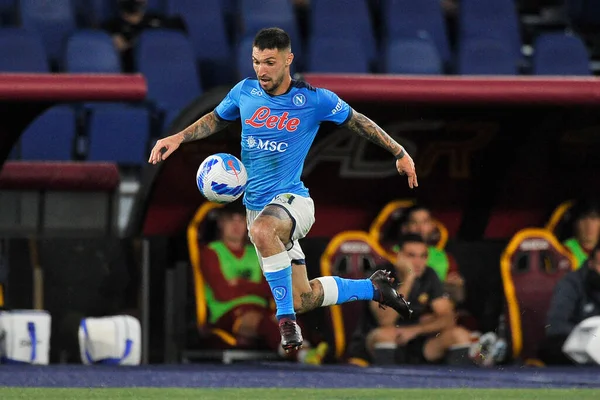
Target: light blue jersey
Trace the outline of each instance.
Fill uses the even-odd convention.
[[[274,96],[267,94],[260,86],[258,80],[248,78],[235,85],[214,111],[222,120],[231,121],[241,118],[242,127],[241,142],[241,156],[248,173],[248,180],[243,202],[249,210],[262,210],[277,194],[290,193],[306,197],[310,194],[300,179],[306,157],[322,121],[328,121],[343,125],[351,116],[351,108],[333,92],[320,88],[314,88],[303,82],[293,80],[289,90],[285,94]]]

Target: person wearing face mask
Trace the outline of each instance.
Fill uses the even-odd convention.
[[[594,200],[579,201],[574,207],[573,212],[575,217],[574,224],[574,237],[568,239],[563,243],[577,259],[579,268],[589,256],[591,250],[598,244],[600,237],[600,205]]]
[[[185,26],[180,18],[176,18],[170,19],[163,16],[147,12],[147,0],[117,0],[118,12],[117,16],[103,24],[102,29],[111,34],[115,46],[121,55],[122,67],[124,72],[134,72],[133,49],[141,32],[147,29],[154,29],[158,28],[175,29],[185,31]]]
[[[539,354],[541,360],[547,364],[572,364],[571,360],[562,352],[562,347],[565,341],[575,327],[583,321],[591,317],[600,316],[600,243],[591,252],[589,257],[578,270],[568,273],[556,284],[547,317],[546,328],[546,337]]]

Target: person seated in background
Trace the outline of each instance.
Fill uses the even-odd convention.
[[[134,72],[135,67],[133,50],[135,47],[137,39],[143,30],[160,28],[185,30],[185,25],[180,18],[167,18],[163,16],[155,14],[147,13],[147,0],[117,0],[118,10],[118,16],[106,22],[102,25],[102,29],[111,34],[115,46],[121,55],[122,68],[124,72]]]
[[[546,331],[546,337],[541,347],[539,354],[540,359],[547,364],[572,364],[571,360],[562,352],[563,344],[576,326],[587,318],[600,316],[600,243],[591,252],[590,256],[578,270],[570,272],[557,283],[555,287],[547,316]]]
[[[404,361],[411,364],[436,363],[443,361],[449,349],[453,347],[469,347],[469,356],[478,364],[485,363],[490,364],[493,359],[492,354],[496,344],[496,338],[488,334],[479,342],[474,343],[471,332],[462,327],[456,325],[453,305],[444,291],[442,283],[434,270],[427,265],[428,253],[428,246],[419,234],[406,234],[400,240],[398,251],[398,259],[395,265],[387,268],[395,278],[399,279],[402,283],[398,291],[404,293],[414,312],[410,320],[402,320],[389,309],[382,309],[374,302],[369,304],[352,339],[349,350],[350,358],[360,358],[372,361],[377,345],[394,344],[404,351],[396,354],[397,360],[401,358],[400,354],[404,355]]]
[[[576,258],[578,263],[577,268],[581,267],[584,262],[588,257],[591,251],[599,243],[600,235],[600,205],[594,200],[583,200],[576,203],[573,210],[574,220],[573,225],[574,237],[570,238],[563,242],[563,245],[567,247]]]
[[[401,224],[401,234],[420,234],[428,246],[428,252],[427,265],[435,271],[440,279],[444,284],[445,290],[449,295],[451,300],[456,304],[462,303],[465,299],[464,280],[459,272],[456,260],[443,249],[438,249],[435,245],[433,237],[436,229],[434,220],[429,209],[421,205],[414,205],[406,211],[404,218]]]
[[[233,334],[239,347],[250,348],[264,347],[277,351],[281,349],[280,343],[281,339],[276,318],[268,300],[272,297],[270,288],[264,278],[255,249],[248,241],[246,223],[245,209],[242,204],[232,203],[220,208],[218,220],[219,238],[201,249],[201,271],[205,281],[205,295],[209,316],[209,322],[215,327]],[[328,348],[324,342],[312,350],[309,345],[297,353],[298,360],[305,363],[320,364]]]

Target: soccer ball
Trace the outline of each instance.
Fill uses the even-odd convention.
[[[247,172],[241,161],[233,155],[225,153],[217,153],[206,158],[199,167],[196,176],[197,187],[207,200],[218,203],[229,203],[234,201],[242,195],[246,187],[247,181]]]

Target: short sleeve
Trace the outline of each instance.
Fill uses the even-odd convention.
[[[444,287],[436,272],[432,268],[427,268],[426,273],[428,274],[427,279],[429,282],[429,292],[430,302],[445,295]]]
[[[352,114],[352,110],[348,104],[333,92],[326,89],[317,88],[319,102],[319,106],[321,111],[320,116],[320,121],[326,121],[333,122],[340,125],[348,121]]]
[[[246,80],[243,80],[234,86],[229,92],[226,96],[215,109],[214,111],[220,119],[228,121],[232,121],[236,120],[240,117],[239,102],[242,88]]]

